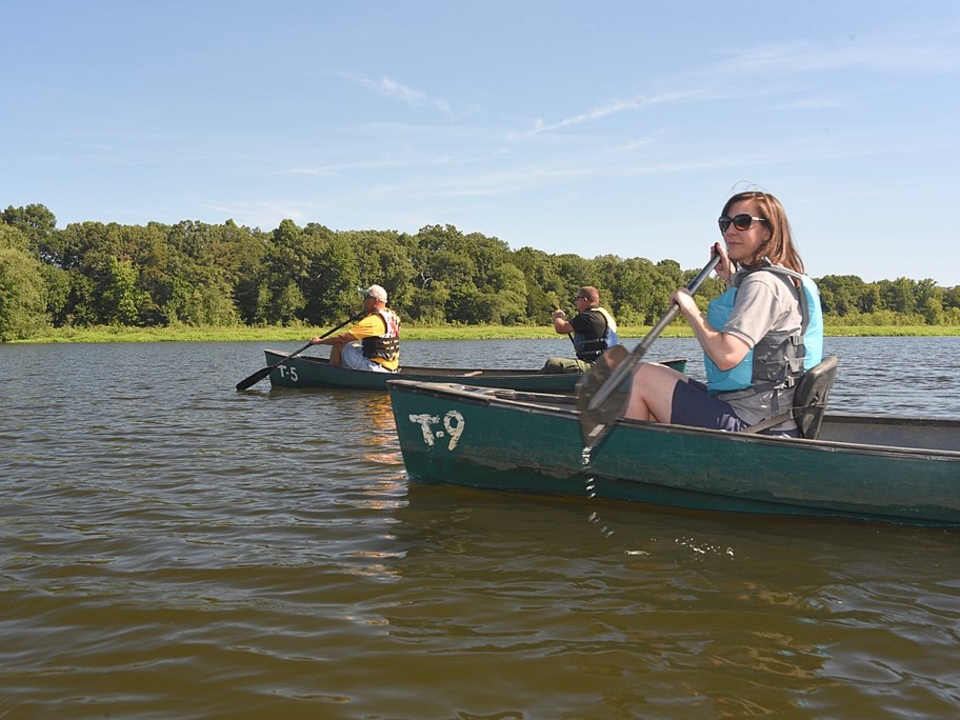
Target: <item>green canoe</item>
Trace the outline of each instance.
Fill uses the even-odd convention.
[[[703,510],[880,520],[904,524],[960,525],[960,421],[908,418],[891,416],[827,413],[817,440],[783,438],[617,419],[600,446],[585,454],[575,398],[447,384],[391,381],[389,391],[403,459],[410,479],[417,482],[448,483],[495,490],[600,497]]]
[[[474,385],[546,393],[573,393],[583,373],[559,374],[540,374],[535,370],[434,368],[410,366],[402,366],[399,372],[394,374],[360,371],[331,365],[327,358],[299,355],[289,359],[269,374],[271,386],[287,388],[338,388],[386,391],[388,380],[404,379],[431,382],[468,382]],[[273,365],[289,357],[288,353],[272,350],[265,350],[267,366]],[[659,361],[682,372],[686,370],[687,359],[674,359]]]

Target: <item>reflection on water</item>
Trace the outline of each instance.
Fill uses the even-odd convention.
[[[2,554],[0,558],[0,718],[168,717],[411,718],[497,717],[700,718],[784,715],[791,717],[953,717],[960,703],[960,677],[954,659],[960,628],[960,584],[951,576],[960,559],[957,532],[838,522],[694,513],[610,502],[584,497],[539,498],[406,483],[387,396],[343,391],[233,390],[236,382],[262,366],[262,346],[248,342],[148,345],[0,346],[0,465]],[[842,357],[833,406],[858,411],[960,415],[958,339],[827,339],[827,350]],[[455,364],[468,351],[471,362],[491,367],[538,367],[545,356],[564,354],[563,338],[555,342],[405,343],[405,361],[415,364]],[[651,349],[652,359],[688,355],[691,375],[701,370],[691,342],[663,338]]]

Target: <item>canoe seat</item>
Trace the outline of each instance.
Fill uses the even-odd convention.
[[[808,439],[816,439],[819,434],[830,391],[834,383],[838,368],[838,361],[836,356],[830,356],[803,374],[796,387],[793,406],[793,415],[797,422],[802,437]]]
[[[807,439],[816,439],[819,434],[830,391],[834,383],[838,368],[837,356],[830,356],[803,374],[797,384],[795,389],[793,405],[790,411],[762,421],[742,431],[753,434],[780,424],[791,417],[796,420],[801,437]]]

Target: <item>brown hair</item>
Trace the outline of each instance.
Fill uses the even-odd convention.
[[[782,204],[774,195],[760,191],[747,191],[735,194],[724,205],[721,215],[728,215],[730,207],[738,202],[751,201],[757,205],[759,216],[766,219],[771,236],[760,248],[756,257],[752,258],[751,263],[743,263],[749,267],[758,264],[765,256],[772,264],[778,264],[802,274],[805,269],[792,237],[792,231]]]

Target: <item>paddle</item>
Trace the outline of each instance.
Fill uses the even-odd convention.
[[[238,391],[247,389],[267,377],[276,368],[288,362],[296,356],[308,349],[313,343],[311,342],[292,353],[278,362],[264,368],[246,378],[235,386]],[[319,337],[323,338],[327,337],[338,330],[362,317],[366,311],[361,311]]]
[[[591,367],[578,388],[578,402],[582,437],[587,448],[596,447],[606,434],[614,421],[622,415],[629,399],[630,384],[625,382],[654,341],[679,312],[679,306],[674,302],[670,308],[652,329],[629,354],[622,345],[616,345],[605,352]],[[718,254],[713,256],[686,288],[691,294],[695,293],[713,270],[721,258]]]

